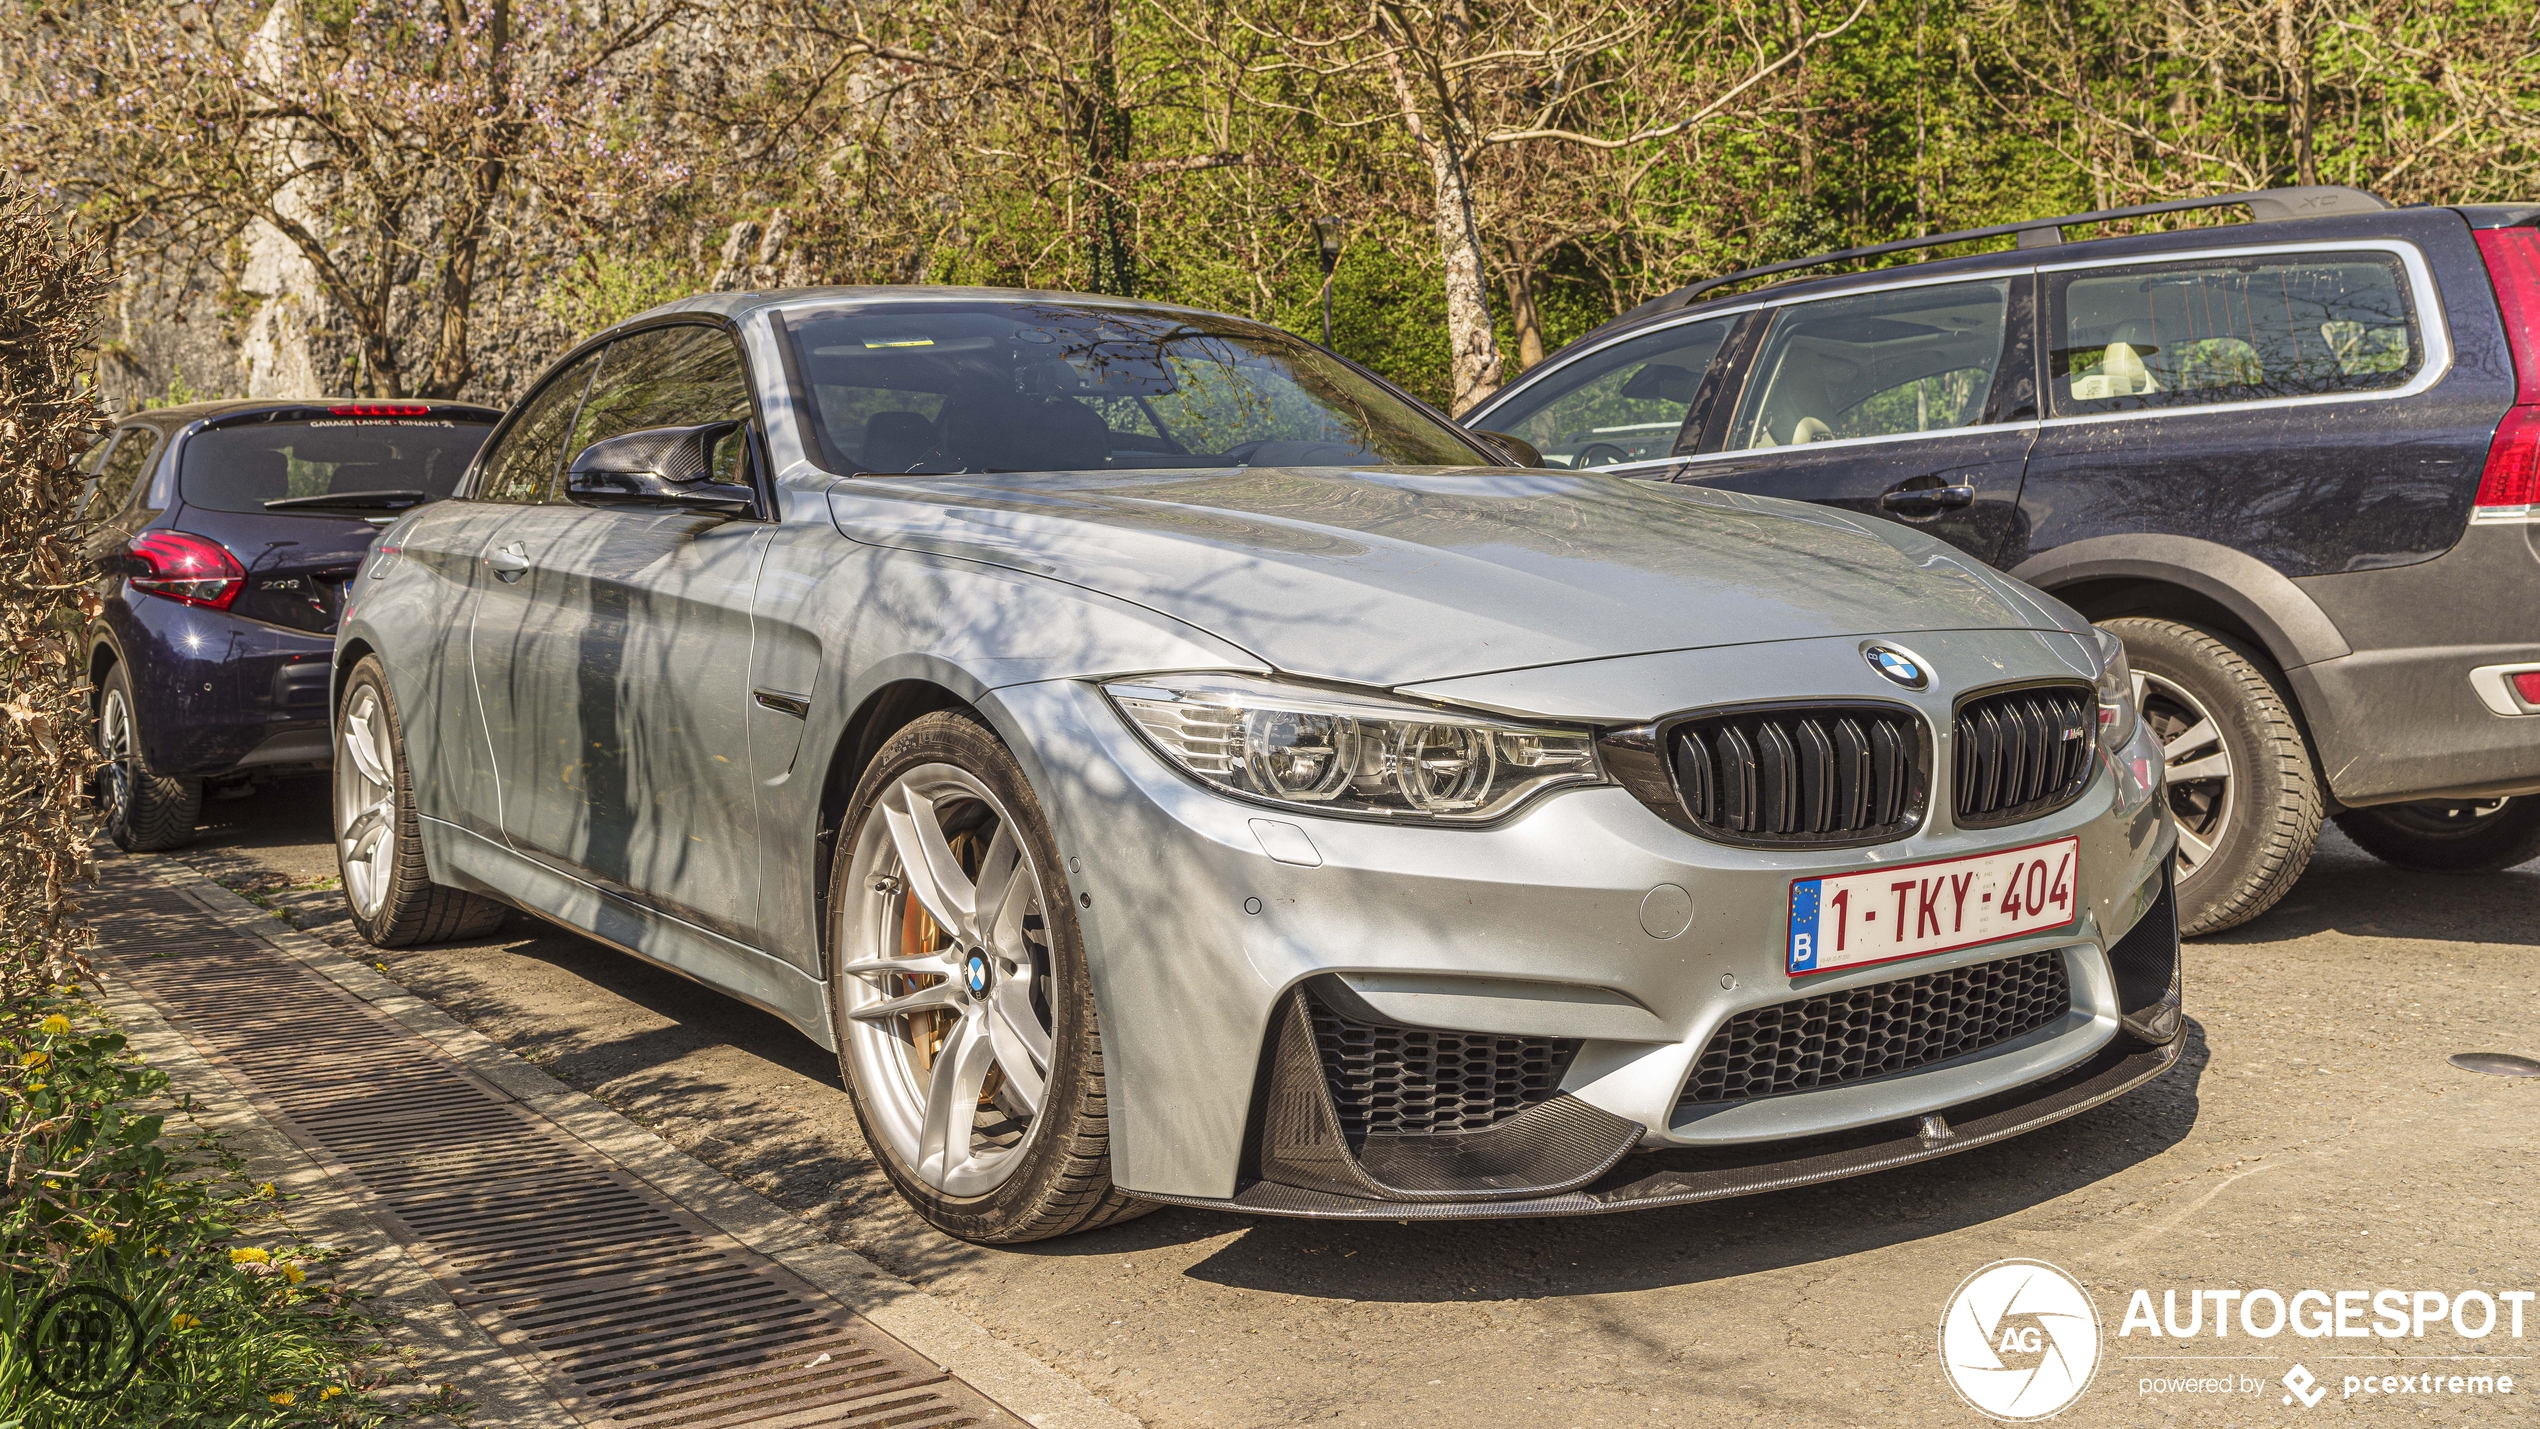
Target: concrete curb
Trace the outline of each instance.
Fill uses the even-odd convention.
[[[1081,1382],[1008,1343],[943,1301],[818,1234],[781,1208],[672,1146],[594,1098],[569,1087],[319,938],[296,930],[173,856],[134,856],[134,862],[157,881],[191,898],[224,923],[251,933],[439,1047],[442,1052],[738,1241],[774,1260],[1041,1429],[1141,1429],[1139,1420],[1102,1400]],[[278,1143],[284,1139],[258,1121],[258,1128]]]
[[[171,1094],[194,1099],[193,1120],[238,1155],[251,1182],[269,1182],[283,1195],[283,1222],[311,1243],[349,1252],[338,1264],[343,1283],[377,1297],[368,1307],[379,1317],[382,1340],[395,1352],[412,1352],[421,1385],[447,1384],[469,1403],[479,1422],[515,1429],[577,1429],[579,1422],[552,1398],[536,1375],[515,1360],[453,1303],[440,1283],[350,1200],[318,1164],[253,1110],[244,1092],[201,1056],[146,998],[109,972],[99,1002],[146,1063],[168,1075]]]

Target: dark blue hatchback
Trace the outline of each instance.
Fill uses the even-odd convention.
[[[379,529],[408,507],[448,495],[501,413],[478,406],[433,401],[210,402],[128,415],[82,459],[92,481],[81,510],[93,523],[89,553],[105,605],[92,633],[91,667],[102,766],[96,791],[110,838],[128,850],[167,849],[191,838],[206,784],[324,769],[330,754],[326,701],[333,636],[345,589]]]

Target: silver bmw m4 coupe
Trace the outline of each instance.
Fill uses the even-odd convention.
[[[1598,1212],[1720,1198],[1873,1171],[1988,1144],[2118,1097],[2175,1061],[2182,1027],[2170,818],[2120,647],[2069,610],[1906,526],[1780,501],[1521,466],[1364,371],[1278,330],[1206,312],[1105,298],[895,287],[712,295],[631,319],[563,357],[510,413],[457,491],[388,527],[352,585],[334,672],[335,819],[347,901],[371,941],[396,946],[485,932],[516,907],[769,1010],[836,1052],[876,1162],[935,1225],[978,1241],[1020,1241],[1099,1226],[1165,1203],[1324,1218],[1472,1218]]]

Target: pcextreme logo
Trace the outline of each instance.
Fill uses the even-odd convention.
[[[1988,1417],[2009,1422],[2035,1421],[2053,1416],[2072,1404],[2090,1385],[2100,1361],[2100,1323],[2093,1301],[2079,1283],[2060,1269],[2042,1261],[2010,1259],[1984,1266],[1962,1282],[1945,1307],[1940,1329],[1940,1356],[1951,1386],[1968,1405]]]

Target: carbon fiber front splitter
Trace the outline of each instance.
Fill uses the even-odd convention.
[[[1575,1191],[1525,1199],[1458,1201],[1377,1201],[1255,1180],[1224,1199],[1136,1192],[1143,1199],[1212,1210],[1323,1219],[1380,1220],[1504,1219],[1609,1213],[1714,1200],[1802,1186],[1900,1167],[1998,1142],[2090,1109],[2137,1087],[2169,1068],[2180,1055],[2183,1038],[2159,1047],[2111,1048],[2055,1078],[1944,1111],[1945,1135],[1928,1136],[1924,1120],[1888,1123],[1845,1134],[1711,1151],[1670,1150],[1628,1157],[1598,1181]]]

